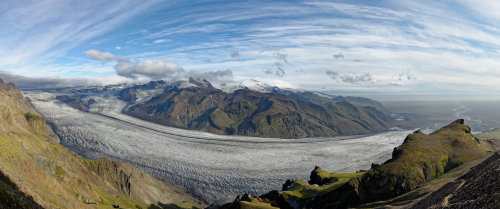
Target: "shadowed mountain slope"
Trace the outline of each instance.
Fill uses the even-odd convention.
[[[15,183],[11,181],[9,177],[5,176],[0,170],[0,209],[17,208],[43,209],[43,207],[38,204],[31,196],[27,195],[20,190]]]
[[[459,209],[464,208],[500,208],[500,154],[497,152],[478,165],[472,168],[468,173],[456,180],[447,184],[438,190],[429,195],[411,207],[411,209],[442,208],[454,208]]]
[[[188,129],[201,130],[219,134],[283,138],[296,138],[347,135],[365,134],[387,130],[392,125],[392,119],[376,107],[379,103],[374,102],[375,106],[360,102],[356,104],[345,98],[339,101],[305,93],[293,93],[289,91],[277,91],[273,93],[266,93],[245,89],[240,89],[230,93],[214,88],[208,81],[202,81],[190,80],[190,82],[182,82],[171,85],[160,84],[166,86],[163,92],[147,100],[138,101],[140,91],[149,88],[141,85],[122,90],[119,94],[122,99],[130,103],[122,112],[135,117],[165,125]],[[361,101],[373,101],[367,99]]]

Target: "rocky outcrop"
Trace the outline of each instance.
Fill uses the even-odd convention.
[[[161,80],[157,81],[152,81],[146,84],[138,85],[121,90],[118,94],[118,97],[123,100],[130,103],[134,103],[137,102],[138,97],[138,93],[139,95],[141,91],[153,90],[154,89],[163,88],[167,86],[167,82]]]
[[[478,165],[470,169],[470,171],[463,176],[456,180],[447,184],[410,207],[411,209],[442,208],[465,208],[469,209],[478,208],[500,208],[500,154],[497,152],[487,159]]]
[[[338,178],[334,176],[330,176],[328,172],[324,170],[317,166],[316,166],[314,170],[311,172],[310,179],[308,183],[311,184],[316,184],[320,186],[322,185],[329,184],[333,183],[338,182]]]
[[[464,120],[457,120],[431,134],[425,134],[421,130],[407,136],[403,144],[395,148],[391,159],[380,165],[373,165],[369,171],[350,174],[343,174],[329,173],[317,167],[313,170],[309,183],[298,180],[294,181],[289,180],[283,186],[283,192],[274,191],[260,197],[263,199],[267,198],[271,206],[283,208],[311,208],[315,209],[332,208],[348,208],[357,207],[363,204],[392,199],[414,190],[428,183],[460,165],[486,157],[487,153],[476,138],[472,135],[470,127],[464,124]],[[456,190],[458,194],[447,198],[448,204],[454,204],[452,208],[460,208],[464,206],[485,204],[497,207],[498,201],[498,172],[498,153],[495,156],[481,165],[473,169],[477,171],[460,178],[464,181],[470,182],[471,186],[459,187],[461,183],[453,183],[444,187],[445,191]],[[417,208],[427,208],[438,201],[432,198],[442,199],[448,196],[430,195],[430,200],[422,202],[423,206]],[[492,194],[492,198],[482,196],[478,194]],[[463,192],[459,193],[458,188],[462,188]],[[465,194],[476,194],[470,197]],[[485,185],[493,182],[492,186]]]
[[[41,116],[35,113],[29,112],[28,112],[24,114],[26,121],[27,121],[29,130],[34,133],[41,134],[46,134],[47,132],[47,125],[45,119]]]
[[[62,102],[67,104],[72,107],[81,111],[88,111],[89,105],[89,104],[82,101],[81,100],[79,96],[75,95],[70,96],[66,95],[60,95],[56,96],[56,99]]]
[[[19,189],[15,183],[11,181],[9,177],[8,177],[0,171],[0,208],[4,209],[11,208],[19,208],[40,209],[44,208],[38,204],[31,196],[27,195]]]
[[[415,189],[419,186],[436,178],[448,171],[468,161],[481,158],[487,154],[480,147],[478,142],[470,132],[470,127],[463,124],[463,120],[457,120],[433,133],[428,135],[421,132],[416,132],[408,136],[402,145],[394,149],[392,158],[378,168],[371,170],[361,178],[359,188],[359,195],[362,202],[370,202],[392,198],[403,194]]]

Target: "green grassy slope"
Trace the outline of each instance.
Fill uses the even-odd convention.
[[[0,171],[2,178],[0,185],[0,193],[3,204],[8,204],[7,208],[17,207],[24,208],[34,208],[38,205],[45,208],[112,208],[112,204],[124,208],[143,208],[156,207],[151,204],[165,203],[181,203],[185,201],[203,204],[179,188],[169,184],[155,179],[130,165],[104,159],[96,160],[88,160],[80,157],[60,145],[54,140],[47,136],[48,128],[43,117],[37,114],[14,85],[0,82]]]

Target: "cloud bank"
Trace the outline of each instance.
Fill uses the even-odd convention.
[[[91,79],[81,78],[74,78],[48,77],[28,77],[17,75],[7,71],[0,70],[0,78],[6,82],[11,82],[21,89],[25,90],[47,88],[57,88],[66,87],[83,86],[101,84],[96,81]]]
[[[116,71],[117,75],[129,78],[136,79],[140,77],[148,77],[154,80],[169,78],[173,77],[175,74],[183,72],[185,70],[175,63],[167,61],[146,59],[141,61],[132,61],[125,57],[119,57],[117,63],[114,67]]]
[[[182,79],[189,77],[197,79],[205,79],[212,82],[217,82],[223,79],[223,80],[232,79],[233,71],[229,69],[216,71],[202,70],[195,70],[187,71],[181,67],[176,63],[170,61],[149,59],[139,60],[132,60],[123,56],[118,56],[108,52],[102,52],[95,50],[88,50],[86,54],[91,58],[96,60],[107,61],[116,58],[116,63],[113,68],[118,76],[134,80],[168,80],[172,81]],[[92,57],[88,54],[94,55]],[[104,58],[102,59],[96,59],[98,58]]]

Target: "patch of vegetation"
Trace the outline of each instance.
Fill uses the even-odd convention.
[[[24,113],[24,116],[28,121],[36,119],[43,119],[43,117],[37,114],[30,112],[26,112],[28,113]]]
[[[174,203],[164,204],[160,204],[160,207],[157,208],[166,209],[199,209],[198,206],[188,202],[183,202],[181,203]],[[153,206],[148,207],[151,208],[153,208]],[[157,207],[156,205],[155,207]]]
[[[347,173],[328,173],[327,171],[320,169],[321,171],[320,175],[324,177],[334,177],[338,179],[338,181],[334,183],[322,185],[321,186],[315,185],[311,185],[305,181],[299,180],[295,180],[289,188],[295,188],[292,190],[281,192],[286,200],[291,196],[301,199],[306,199],[326,193],[335,189],[341,186],[353,178],[361,176],[367,172]]]
[[[120,208],[137,208],[138,205],[139,207],[140,208],[146,208],[149,206],[148,205],[136,202],[123,195],[116,196],[110,195],[111,194],[105,192],[101,189],[97,187],[93,186],[92,185],[92,190],[96,191],[99,195],[101,199],[100,201],[95,204],[97,208],[107,209],[111,207],[112,205],[116,205]]]
[[[320,169],[316,169],[316,173],[322,178],[337,178],[338,180],[338,182],[346,182],[352,178],[357,177],[362,175],[367,172],[365,171],[361,171],[354,173],[334,173],[336,172],[329,173],[328,171],[318,168]]]
[[[241,209],[275,209],[278,207],[274,207],[267,203],[256,201],[252,200],[251,202],[243,201],[239,202],[241,203]]]
[[[61,166],[57,165],[55,169],[56,175],[60,177],[61,177],[66,174],[66,172]]]

